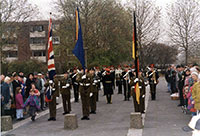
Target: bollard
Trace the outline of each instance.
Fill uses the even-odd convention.
[[[13,129],[12,119],[11,116],[2,116],[1,119],[1,131],[8,131],[12,129]]]
[[[143,128],[142,119],[142,114],[139,112],[134,112],[136,113],[131,113],[130,118],[130,128],[141,129]]]
[[[74,129],[78,128],[78,123],[76,114],[67,114],[65,115],[64,124],[64,129]]]

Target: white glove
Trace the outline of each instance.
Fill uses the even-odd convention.
[[[66,86],[62,86],[63,89],[68,87],[66,87]]]
[[[86,79],[86,75],[84,75],[83,74],[82,79]]]
[[[94,96],[93,95],[93,93],[90,93],[90,97]]]
[[[135,83],[139,81],[139,79],[137,77],[134,81]]]
[[[70,85],[71,84],[66,84],[66,87],[69,87]]]
[[[130,84],[131,80],[130,79],[128,83]]]
[[[97,83],[99,81],[95,80],[94,79],[94,83]]]
[[[143,95],[142,98],[145,98],[145,95]]]
[[[55,91],[55,88],[52,88],[53,91]]]

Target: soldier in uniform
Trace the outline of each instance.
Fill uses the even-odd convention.
[[[71,96],[70,92],[71,86],[71,79],[68,74],[69,73],[65,73],[63,78],[62,78],[60,82],[61,87],[60,91],[61,89],[62,99],[64,112],[63,115],[68,114],[70,113],[71,109],[70,94]]]
[[[136,78],[135,73],[134,71],[133,77],[132,75],[130,84],[131,88],[131,94],[133,98],[133,100],[135,112],[137,112],[146,113],[144,112],[145,108],[145,96],[146,90],[144,78],[142,76],[142,72],[139,72],[138,74],[139,78],[140,79]],[[136,93],[135,86],[138,81],[139,83],[140,95],[140,99],[139,100],[140,102],[139,105],[136,99]]]
[[[102,77],[104,78],[102,79],[104,84],[106,98],[107,100],[107,104],[112,104],[112,100],[113,90],[113,85],[112,87],[113,83],[112,84],[113,80],[113,76],[110,75],[110,69],[106,68],[105,71],[106,71],[106,75]]]
[[[100,100],[99,99],[99,92],[101,89],[101,77],[102,77],[100,69],[97,67],[95,72],[96,78],[98,81],[96,84],[97,84],[97,96],[96,101]]]
[[[89,72],[90,76],[91,74],[92,82],[91,86],[90,99],[90,114],[96,114],[96,101],[98,90],[97,86],[98,82],[98,79],[96,75],[95,76],[95,72],[93,68],[91,68]]]
[[[103,96],[105,96],[105,82],[103,82],[103,78],[106,74],[106,67],[103,67],[102,72],[101,70],[101,75],[103,87]]]
[[[157,71],[157,70],[154,69],[154,64],[151,64],[150,66],[150,70],[147,74],[147,75],[149,82],[150,86],[151,98],[152,100],[156,100],[156,87],[159,81],[158,82],[159,75]]]
[[[118,85],[118,94],[122,94],[122,84],[123,80],[122,75],[122,70],[120,66],[117,67],[119,68],[115,70],[116,84],[117,87]]]
[[[90,103],[89,105],[90,100],[89,96],[90,98],[91,87],[90,87],[92,82],[92,78],[90,74],[86,71],[88,70],[86,68],[85,73],[83,71],[77,75],[77,81],[78,81],[80,86],[79,87],[80,94],[81,96],[82,106],[83,118],[82,116],[81,120],[89,120],[89,111]]]
[[[75,102],[78,102],[79,100],[79,85],[76,79],[77,79],[78,72],[76,68],[75,68],[71,76],[72,80],[72,82],[74,93]]]
[[[54,79],[53,81],[51,80],[48,81],[45,85],[46,88],[48,89],[48,88],[52,90],[51,99],[49,102],[49,107],[50,119],[49,117],[48,121],[56,121],[56,97],[59,97],[59,88],[58,83],[59,81],[57,77],[55,76],[54,75]]]
[[[130,92],[129,79],[130,78],[129,75],[129,70],[127,66],[124,71],[125,72],[122,72],[123,81],[124,91],[124,101],[129,101],[130,96]]]
[[[112,85],[114,91],[115,89],[115,71],[114,66],[111,66],[110,69],[110,74],[112,77]]]

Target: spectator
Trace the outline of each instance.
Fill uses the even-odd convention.
[[[21,120],[24,119],[23,116],[23,100],[22,93],[21,95],[22,89],[19,87],[17,87],[16,90],[16,99],[15,97],[16,101],[16,114],[17,120]]]
[[[30,106],[29,111],[30,117],[31,115],[31,120],[34,121],[35,121],[36,114],[36,110],[39,110],[39,102],[38,98],[35,94],[32,88],[29,92],[30,92],[30,96],[27,98],[26,102],[25,102],[23,107],[26,107],[28,104]]]
[[[44,85],[45,83],[44,80],[42,79],[42,74],[41,73],[38,73],[38,79],[37,80],[38,82],[36,82],[36,88],[39,90],[40,93],[40,103],[41,103],[41,110],[44,110],[44,90],[45,88],[44,88]],[[37,88],[37,86],[40,86]],[[40,89],[38,89],[40,87]],[[37,83],[38,83],[38,84]]]
[[[22,91],[21,92],[21,93],[23,97],[23,101],[25,98],[25,84],[23,78],[24,77],[20,75],[19,77],[18,75],[18,80],[21,86]]]
[[[14,103],[15,105],[15,99],[16,89],[17,87],[21,87],[21,86],[18,80],[18,76],[15,71],[13,74],[13,83],[12,81],[13,89],[13,93]]]
[[[176,76],[176,71],[173,70],[172,72],[171,83],[171,94],[176,93],[178,92],[176,82],[177,81]]]
[[[170,80],[171,82],[171,66],[169,66],[165,74],[165,79],[167,83],[168,91],[166,91],[170,93],[171,91],[171,85]]]
[[[4,79],[4,81],[1,87],[1,115],[5,115],[5,111],[4,113],[6,107],[9,107],[10,103],[9,104],[10,100],[10,91],[9,87],[10,79],[11,78],[7,77]]]
[[[29,92],[31,89],[31,84],[34,83],[33,77],[33,73],[30,73],[28,76],[28,77],[25,84],[26,88],[25,94],[25,98],[28,98],[29,96]]]
[[[34,93],[34,95],[39,97],[40,96],[40,92],[36,89],[36,87],[34,83],[31,84],[31,89]]]
[[[192,96],[194,100],[194,107],[197,111],[197,114],[199,114],[200,108],[200,74],[193,72],[193,79],[197,82],[195,83],[194,84],[192,88],[193,92],[192,90]]]

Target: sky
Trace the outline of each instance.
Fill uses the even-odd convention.
[[[32,4],[37,5],[41,14],[40,15],[40,19],[41,17],[44,21],[44,19],[48,19],[49,12],[53,12],[54,11],[53,8],[53,4],[54,4],[56,0],[27,0]],[[166,5],[173,1],[174,0],[156,0],[156,4],[161,7],[162,7],[163,10],[162,11],[164,14],[165,10]],[[124,2],[127,0],[122,0],[120,1]]]
[[[37,19],[42,20],[48,20],[49,18],[49,14],[51,11],[53,15],[54,13],[55,15],[54,4],[57,0],[28,0],[30,4],[37,5],[38,9],[39,7],[39,13],[40,11],[39,19],[37,16]],[[162,34],[159,36],[161,37],[158,42],[165,43],[169,41],[169,38],[167,36],[166,31],[162,31],[163,28],[163,30],[167,27],[166,20],[166,8],[167,4],[169,4],[175,0],[154,0],[156,1],[156,5],[160,7],[161,7],[162,11],[161,9],[162,16],[161,21],[161,28]],[[121,0],[123,4],[124,2],[125,4],[126,0]]]

